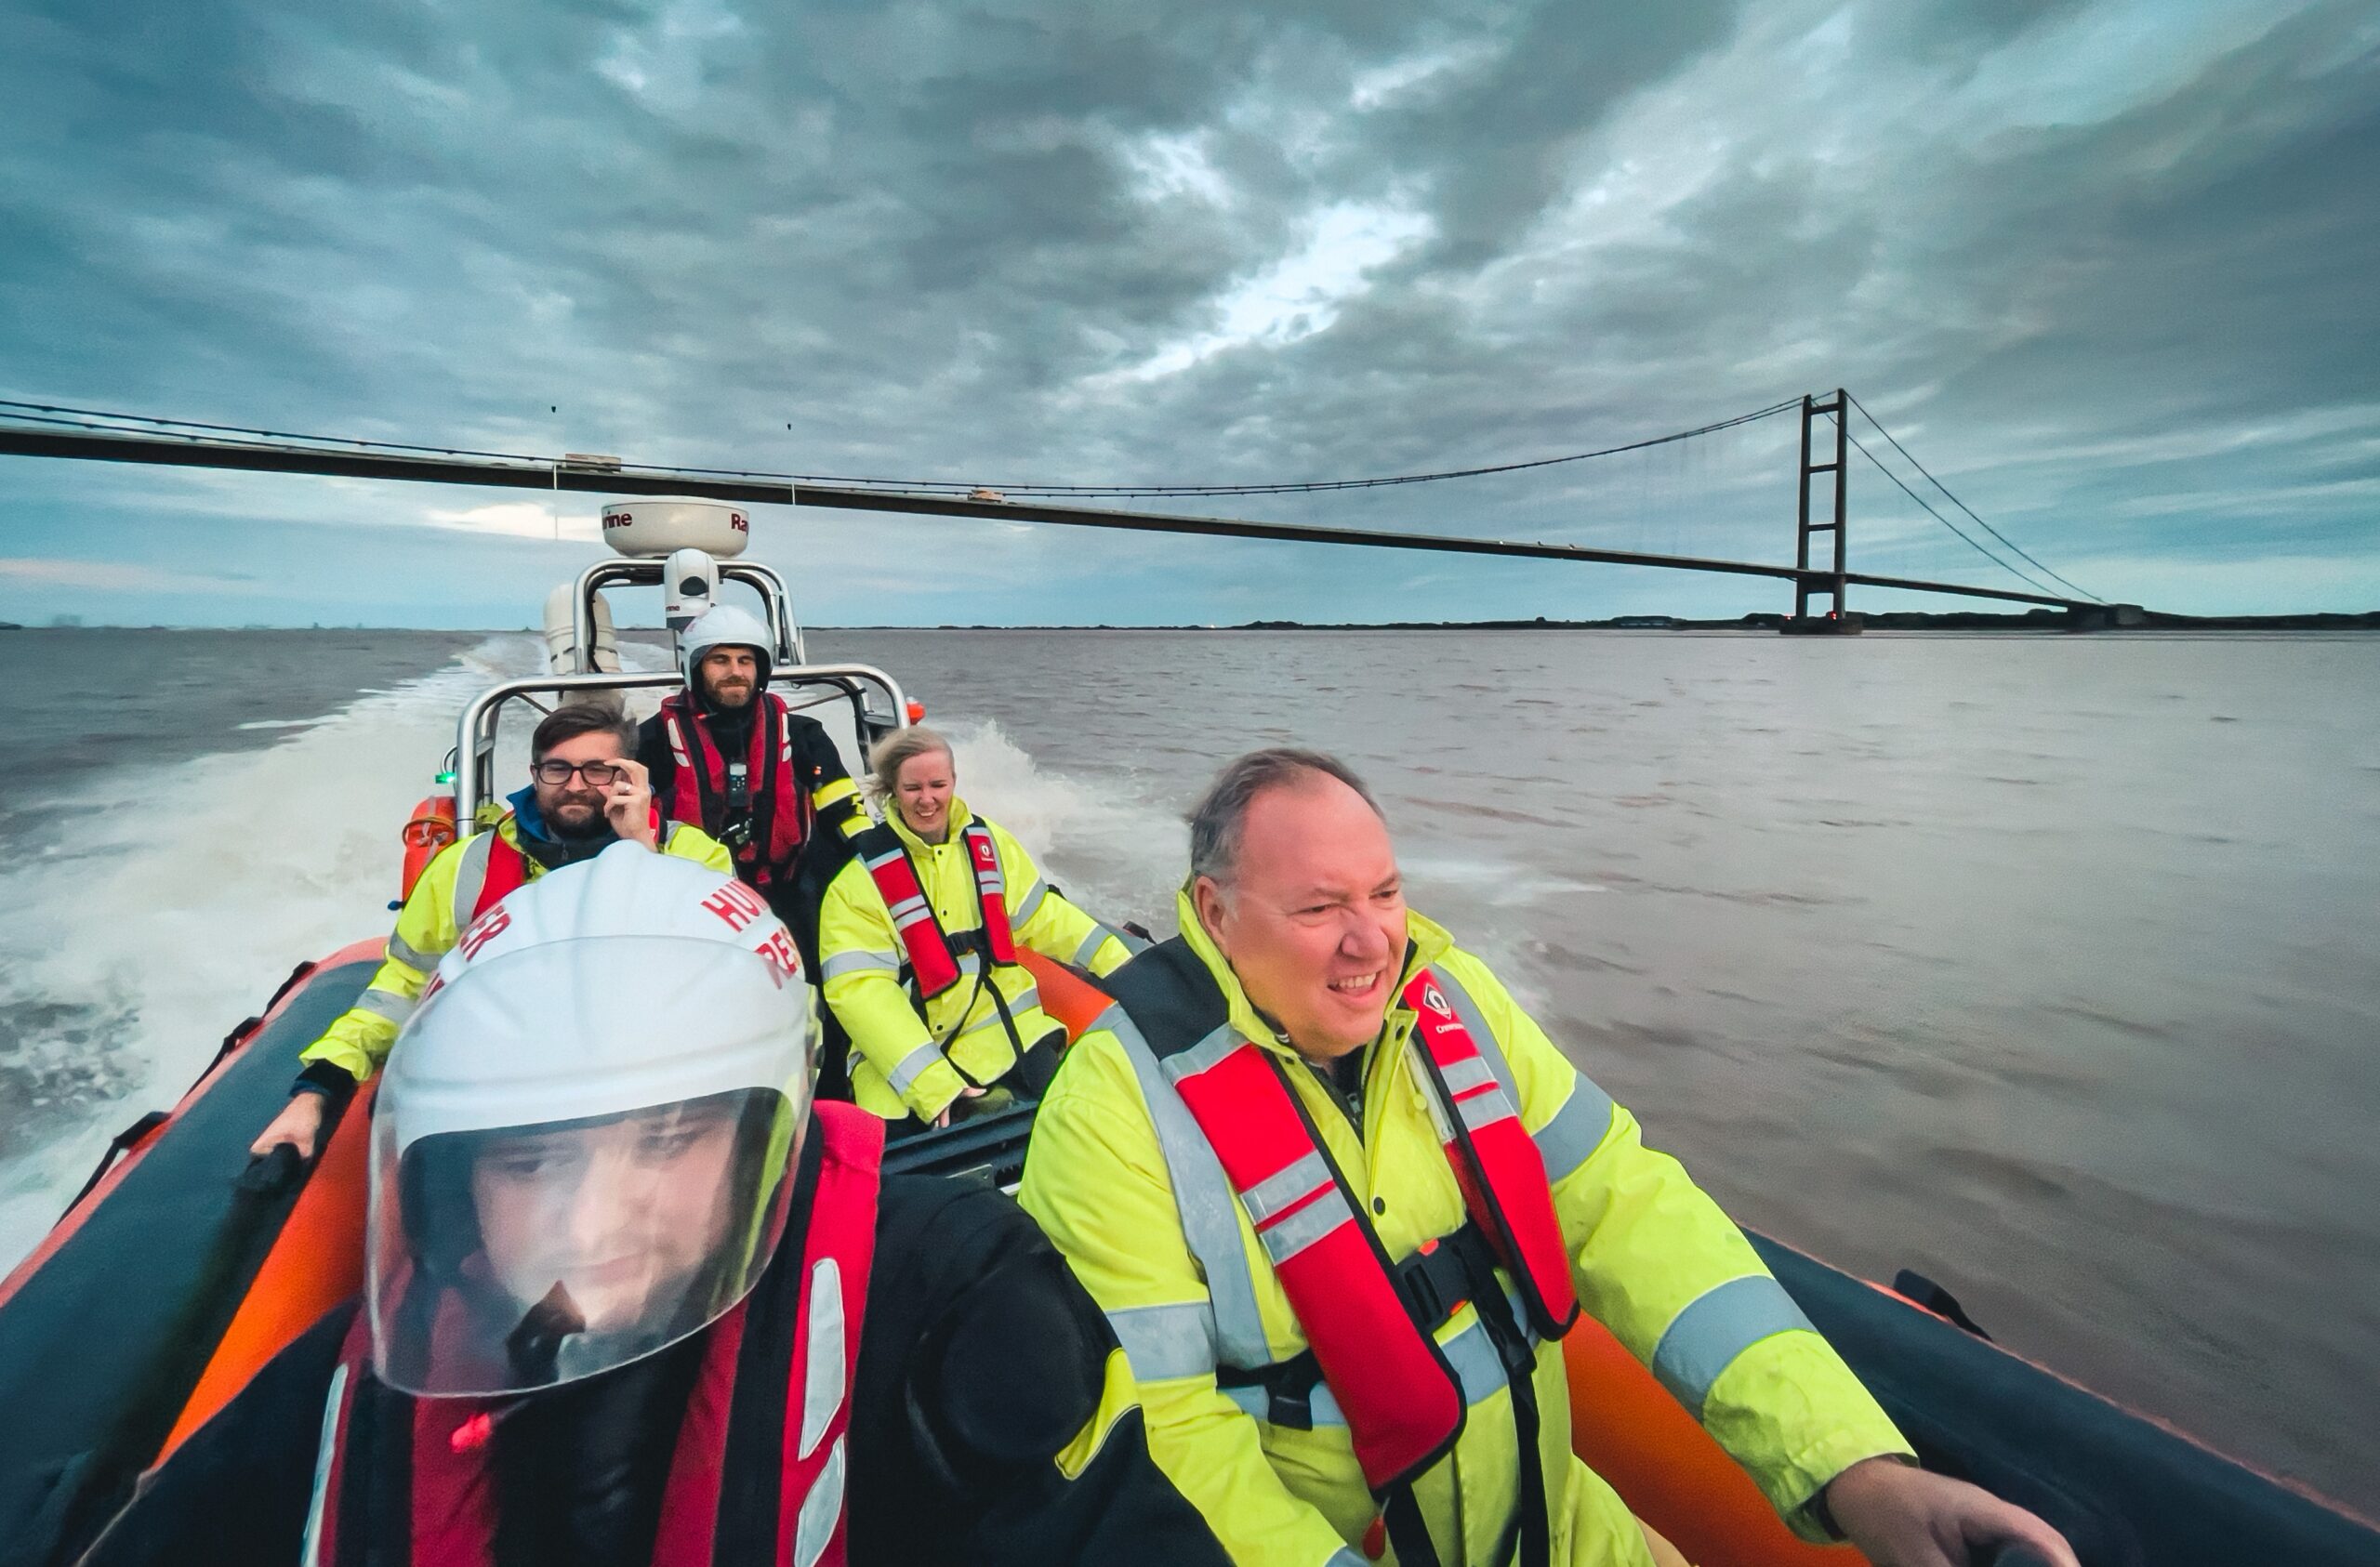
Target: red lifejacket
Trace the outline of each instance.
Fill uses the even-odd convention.
[[[1468,1406],[1460,1379],[1398,1281],[1397,1271],[1305,1114],[1276,1055],[1244,1038],[1209,1060],[1177,1059],[1212,1036],[1205,1021],[1157,1015],[1135,994],[1159,994],[1168,979],[1153,973],[1146,991],[1132,982],[1132,969],[1157,958],[1179,995],[1215,989],[1202,963],[1179,939],[1134,958],[1109,983],[1165,1068],[1255,1227],[1324,1378],[1345,1416],[1355,1456],[1376,1493],[1408,1484],[1447,1453],[1462,1430]],[[1451,1132],[1443,1146],[1474,1225],[1517,1289],[1538,1336],[1557,1338],[1575,1323],[1579,1309],[1543,1161],[1489,1060],[1426,968],[1407,984],[1402,1000],[1417,1012],[1425,1085]]]
[[[730,764],[710,734],[711,718],[683,691],[664,699],[660,712],[675,763],[668,810],[673,820],[699,825],[715,836],[721,836],[732,810],[749,810],[759,829],[734,849],[740,875],[757,886],[767,887],[795,858],[809,835],[813,806],[808,793],[795,776],[788,710],[782,697],[765,691],[749,725],[746,756]]]
[[[890,826],[879,824],[855,836],[853,841],[895,924],[920,999],[935,996],[958,981],[961,971],[946,933],[943,931],[902,840]],[[1017,962],[997,844],[986,823],[978,819],[960,830],[974,872],[983,943],[992,965],[1006,966]]]
[[[527,854],[494,828],[476,835],[465,844],[450,902],[458,929],[468,931],[509,893],[526,883],[536,873]],[[677,824],[663,818],[656,807],[650,810],[657,845],[665,850]]]
[[[755,1292],[794,1289],[799,1302],[790,1335],[769,1346],[749,1335],[750,1296],[711,1325],[676,1441],[651,1560],[658,1567],[736,1567],[758,1559],[749,1549],[751,1488],[722,1485],[730,1418],[740,1397],[760,1402],[764,1377],[780,1381],[782,1436],[754,1443],[753,1451],[783,1454],[772,1562],[845,1567],[847,1547],[847,1442],[875,1235],[885,1122],[851,1105],[817,1103],[810,1130],[824,1145],[800,1263],[781,1256]],[[493,1562],[497,1490],[488,1447],[510,1399],[413,1398],[373,1379],[367,1317],[360,1310],[332,1382],[305,1560],[330,1567],[486,1567]],[[408,1526],[372,1518],[373,1475],[347,1472],[357,1418],[370,1419],[374,1432],[410,1428]],[[367,1521],[352,1534],[342,1525]]]

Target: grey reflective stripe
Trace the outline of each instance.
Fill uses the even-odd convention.
[[[484,888],[489,863],[494,829],[476,834],[466,845],[458,864],[450,904],[454,926],[459,930],[473,923],[479,899]]]
[[[797,1457],[806,1459],[815,1450],[846,1396],[846,1327],[839,1261],[831,1256],[813,1263],[808,1282],[807,1303],[809,1321]]]
[[[1443,1350],[1454,1371],[1467,1404],[1476,1404],[1510,1384],[1492,1340],[1484,1324],[1475,1320],[1472,1325],[1443,1345]]]
[[[893,1092],[905,1095],[911,1085],[934,1063],[942,1059],[940,1050],[929,1042],[916,1047],[900,1060],[886,1080]]]
[[[1216,1358],[1223,1364],[1244,1368],[1262,1367],[1271,1360],[1254,1284],[1241,1239],[1236,1204],[1223,1166],[1137,1027],[1120,1007],[1111,1006],[1092,1025],[1114,1034],[1133,1069],[1164,1156],[1186,1244],[1205,1275],[1211,1302]]]
[[[1029,921],[1049,891],[1047,881],[1037,878],[1012,912],[1012,916],[1014,923],[1020,926]]]
[[[399,1025],[407,1021],[418,1006],[417,1000],[398,994],[368,986],[357,996],[353,1009],[369,1013]]]
[[[1474,1131],[1514,1116],[1514,1111],[1500,1086],[1461,1100],[1458,1108],[1466,1127]]]
[[[1183,1078],[1211,1068],[1249,1041],[1226,1022],[1211,1032],[1196,1045],[1167,1059],[1161,1064],[1168,1084],[1177,1084]]]
[[[318,1567],[322,1528],[331,1474],[337,1455],[338,1416],[349,1376],[349,1366],[343,1360],[333,1372],[320,1426],[317,1457],[309,1508],[301,1540],[300,1567]]]
[[[436,968],[440,955],[421,952],[392,932],[386,943],[386,956],[426,973]]]
[[[963,1039],[985,1029],[1003,1027],[998,1009],[986,1004],[975,1021],[969,1024],[952,1038]],[[1012,1018],[1038,1005],[1038,986],[1028,985],[1022,993],[1006,998]],[[1034,1041],[1026,1040],[1022,1043],[1028,1046]]]
[[[1551,1120],[1533,1135],[1551,1182],[1558,1182],[1575,1171],[1601,1146],[1614,1117],[1614,1102],[1597,1085],[1581,1073],[1575,1076],[1571,1093]]]
[[[1496,1081],[1494,1070],[1483,1057],[1475,1057],[1470,1060],[1461,1060],[1441,1069],[1448,1093],[1458,1097],[1469,1091]]]
[[[1148,950],[1154,945],[1152,942],[1124,929],[1103,926],[1103,929],[1124,944],[1128,952],[1135,954]]]
[[[1210,1374],[1215,1370],[1212,1310],[1206,1302],[1130,1308],[1106,1312],[1107,1318],[1125,1351],[1137,1379],[1144,1383]]]
[[[1078,945],[1069,960],[1077,966],[1088,966],[1100,948],[1114,933],[1103,926],[1094,925],[1091,930]]]
[[[892,905],[889,911],[897,925],[904,926],[914,923],[927,915],[928,909],[925,898],[921,895],[905,899],[898,904]]]
[[[1349,1547],[1342,1547],[1334,1550],[1322,1563],[1320,1567],[1371,1567],[1370,1563]]]
[[[1304,1250],[1354,1219],[1354,1212],[1344,1194],[1334,1186],[1326,1193],[1267,1228],[1260,1229],[1260,1236],[1276,1267],[1284,1265]]]
[[[1777,1280],[1765,1273],[1741,1276],[1712,1287],[1681,1310],[1661,1335],[1651,1362],[1654,1375],[1682,1405],[1700,1419],[1712,1386],[1735,1360],[1753,1345],[1784,1331],[1816,1330]]]
[[[830,980],[846,973],[866,970],[881,970],[897,974],[901,966],[900,956],[895,953],[859,950],[840,953],[824,959],[820,967],[821,980]]]
[[[814,1567],[828,1546],[843,1512],[845,1483],[845,1439],[839,1436],[799,1509],[791,1560],[794,1567]]]
[[[1268,1218],[1331,1181],[1332,1176],[1318,1147],[1239,1194],[1252,1220],[1260,1226]]]
[[[1475,1405],[1511,1386],[1494,1345],[1483,1323],[1475,1321],[1441,1348],[1454,1371],[1466,1405]],[[1344,1427],[1348,1421],[1327,1383],[1317,1383],[1308,1396],[1311,1416],[1315,1427]],[[1268,1394],[1263,1387],[1223,1388],[1226,1397],[1261,1421],[1268,1417]],[[1534,1334],[1529,1335],[1533,1346],[1537,1341]]]
[[[1610,1097],[1582,1073],[1574,1073],[1574,1088],[1562,1109],[1534,1135],[1551,1181],[1557,1181],[1577,1168],[1600,1144],[1616,1112]],[[1508,1063],[1496,1038],[1474,1002],[1460,983],[1441,967],[1431,969],[1447,999],[1516,1110],[1522,1102]]]

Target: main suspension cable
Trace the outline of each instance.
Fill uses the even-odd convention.
[[[2031,586],[2056,597],[2054,590],[2000,557],[1951,522],[1884,465],[1854,435],[1846,429],[1844,433],[1853,446],[1881,473],[1889,479],[1931,517],[1993,563]]]
[[[1797,398],[1685,430],[1590,451],[1517,462],[1435,471],[1351,479],[1233,484],[1140,484],[989,483],[980,481],[906,480],[709,467],[621,464],[622,468],[648,473],[681,474],[927,493],[966,494],[978,489],[998,490],[1003,496],[1147,497],[1233,496],[1351,490],[1419,484],[1524,471],[1594,459],[1683,441],[1770,417],[1800,404]],[[24,421],[104,431],[112,426],[82,421],[99,420],[152,427],[168,435],[198,431],[272,441],[469,457],[543,465],[558,460],[528,454],[337,436],[324,436],[0,399],[0,408],[32,411],[13,416]],[[43,417],[64,414],[77,418]]]
[[[2074,592],[2096,602],[2107,601],[2048,567],[1978,515],[1928,470],[1907,449],[1857,398],[1846,391],[1845,395],[1879,433],[1929,481],[1955,506],[2003,545],[2043,573]]]

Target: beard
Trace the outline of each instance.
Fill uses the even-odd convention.
[[[575,791],[563,795],[543,811],[546,823],[553,836],[564,840],[584,840],[599,836],[610,829],[602,796]]]
[[[743,708],[750,702],[753,692],[753,683],[739,677],[713,682],[708,689],[708,697],[715,707],[731,710]]]

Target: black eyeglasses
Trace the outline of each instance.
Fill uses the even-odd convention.
[[[535,763],[531,772],[537,782],[549,785],[560,785],[568,783],[574,774],[582,775],[588,785],[599,788],[606,786],[625,776],[626,770],[614,762],[599,760],[577,764],[550,758]]]

